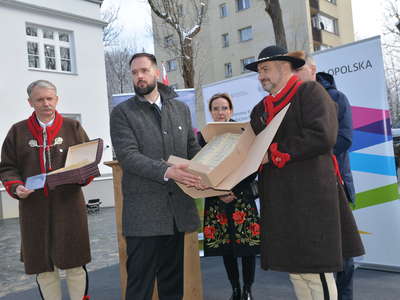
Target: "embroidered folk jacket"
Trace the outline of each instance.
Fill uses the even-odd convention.
[[[232,255],[236,257],[243,256],[250,256],[259,254],[260,248],[260,232],[259,215],[255,201],[257,192],[252,185],[256,185],[255,178],[257,174],[254,173],[243,180],[232,189],[237,199],[227,204],[220,200],[218,196],[214,197],[205,198],[204,213],[204,224],[203,228],[204,240],[204,256],[215,256]],[[197,136],[200,145],[203,147],[206,143],[200,131]],[[234,122],[234,120],[229,121]]]
[[[54,123],[47,130],[49,150],[44,161],[43,156],[43,148],[42,130],[34,114],[27,120],[22,121],[13,125],[7,135],[2,147],[0,166],[0,179],[11,196],[19,201],[19,212],[21,236],[21,258],[24,263],[26,274],[36,274],[53,270],[54,265],[61,269],[66,269],[84,265],[91,261],[85,200],[80,185],[74,184],[62,185],[53,190],[45,189],[36,190],[25,199],[18,199],[14,193],[17,186],[24,183],[27,177],[33,176],[45,172],[49,172],[50,165],[53,170],[63,167],[66,159],[67,151],[70,146],[88,141],[88,137],[79,122],[63,117],[57,113]],[[53,144],[57,138],[58,144]]]

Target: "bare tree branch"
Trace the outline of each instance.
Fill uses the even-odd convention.
[[[207,10],[208,0],[195,0],[187,1],[165,0],[148,0],[151,9],[156,16],[160,19],[162,23],[167,25],[177,38],[177,43],[165,45],[164,46],[168,51],[173,52],[175,57],[179,59],[185,86],[187,88],[194,87],[194,78],[195,74],[194,59],[193,38],[200,32]],[[164,41],[162,40],[166,36],[160,37],[158,31],[155,36],[162,46]],[[188,16],[192,17],[190,21],[183,12],[184,7],[189,11]]]
[[[109,103],[111,103],[111,98],[113,94],[129,93],[133,91],[132,81],[130,71],[129,65],[129,61],[132,55],[137,52],[142,51],[135,43],[121,42],[116,46],[112,47],[108,47],[105,53],[105,61],[107,84]]]
[[[103,21],[108,23],[108,24],[103,30],[103,42],[105,47],[111,46],[117,39],[119,36],[122,30],[122,26],[118,25],[117,22],[119,11],[120,8],[115,6],[111,6],[101,12],[101,18]]]

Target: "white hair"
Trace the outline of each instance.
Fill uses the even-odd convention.
[[[27,93],[30,99],[33,89],[36,87],[40,87],[54,90],[55,92],[56,93],[57,93],[57,89],[55,85],[49,81],[45,80],[38,80],[29,84],[27,88]]]

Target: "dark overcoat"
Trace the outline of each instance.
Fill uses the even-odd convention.
[[[336,139],[338,128],[336,106],[322,86],[315,82],[304,82],[298,89],[292,99],[290,107],[273,141],[277,143],[279,151],[290,155],[290,159],[284,167],[280,168],[271,163],[265,164],[259,175],[259,185],[261,204],[261,248],[262,268],[293,273],[310,273],[333,272],[342,270],[343,256],[348,257],[362,255],[364,251],[353,216],[345,198],[342,187],[337,180],[331,155]],[[265,114],[262,100],[254,108],[251,114],[251,123],[256,135],[265,127]]]
[[[352,113],[350,104],[345,94],[337,90],[334,78],[332,75],[320,71],[316,76],[318,82],[324,87],[335,103],[337,103],[339,128],[338,132],[337,141],[333,150],[338,162],[341,175],[344,182],[344,186],[348,201],[355,203],[355,189],[350,164],[349,151],[352,144]]]
[[[236,257],[258,255],[260,250],[260,233],[259,216],[255,201],[258,195],[257,191],[255,178],[257,174],[256,173],[249,176],[236,185],[232,190],[237,198],[229,203],[225,203],[217,197],[211,197],[205,198],[203,231],[204,235],[204,256],[217,256],[232,255]],[[203,147],[206,143],[200,132],[198,135],[199,144]]]
[[[128,236],[146,236],[169,235],[174,234],[174,223],[180,232],[194,232],[201,226],[198,212],[193,199],[182,191],[173,180],[166,181],[164,176],[168,166],[166,162],[170,155],[191,159],[200,149],[193,132],[189,108],[182,102],[176,100],[177,94],[168,86],[158,83],[158,89],[162,99],[161,119],[156,112],[152,104],[142,97],[136,96],[120,104],[113,109],[110,120],[111,137],[116,156],[123,170],[122,187],[124,200],[123,211],[123,235]]]
[[[54,265],[61,269],[67,269],[84,265],[91,261],[85,200],[80,185],[73,184],[59,186],[53,190],[41,189],[35,191],[26,198],[19,200],[19,216],[21,235],[21,258],[24,262],[26,274],[32,274],[53,271]],[[34,137],[28,127],[28,120],[24,120],[12,126],[3,144],[2,149],[0,167],[0,178],[12,197],[17,198],[14,192],[18,184],[23,184],[27,177],[42,173],[40,164],[39,153],[44,148],[31,147],[29,143]],[[88,137],[78,122],[64,117],[61,127],[54,131],[54,137],[61,137],[63,142],[50,148],[51,165],[54,170],[64,166],[68,149],[71,146],[88,141]],[[60,115],[57,116],[55,127],[59,122]]]

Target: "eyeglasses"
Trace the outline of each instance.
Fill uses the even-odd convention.
[[[230,109],[229,108],[228,106],[214,107],[216,106],[212,107],[212,112],[218,112],[222,111],[220,112],[224,112]]]

